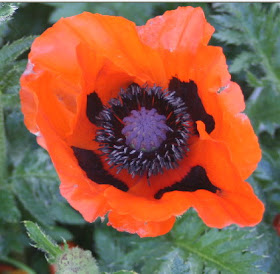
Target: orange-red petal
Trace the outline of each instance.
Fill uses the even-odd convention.
[[[218,95],[218,104],[220,108],[220,112],[216,111],[215,117],[216,121],[215,129],[211,135],[212,138],[222,141],[226,144],[231,155],[231,160],[238,169],[243,179],[247,179],[256,168],[261,158],[261,152],[257,137],[247,116],[243,113],[238,113],[244,110],[245,106],[243,97],[240,88],[236,83],[230,82],[227,88]]]
[[[195,52],[199,44],[202,44],[206,45],[210,39],[215,29],[206,21],[202,8],[184,7],[180,7],[175,10],[165,12],[162,16],[158,16],[147,21],[147,23],[143,26],[138,27],[138,32],[142,42],[153,48],[159,48],[166,49],[170,51],[183,51],[188,50],[191,52]]]
[[[131,233],[136,233],[141,237],[154,237],[158,236],[163,235],[170,231],[174,224],[176,219],[175,217],[172,217],[166,220],[160,222],[146,221],[139,221],[134,219],[133,216],[129,215],[121,215],[113,211],[109,213],[108,218],[109,216],[109,220],[108,225],[112,226],[113,227],[119,231],[125,231]]]
[[[107,185],[99,185],[88,179],[84,171],[80,168],[71,148],[53,131],[49,124],[45,119],[44,115],[40,112],[38,116],[38,124],[44,125],[40,129],[41,133],[44,137],[46,147],[51,157],[53,163],[59,176],[61,182],[60,189],[62,196],[65,197],[72,207],[79,211],[88,222],[91,222],[95,220],[99,217],[103,217],[109,209],[107,202],[103,194],[105,189],[111,187]]]
[[[157,200],[150,197],[147,198],[123,192],[113,188],[109,188],[105,190],[105,194],[113,211],[123,215],[131,215],[136,219],[140,221],[161,221],[177,215],[181,214],[192,206],[197,209],[202,218],[212,226],[222,227],[232,223],[236,223],[242,225],[254,225],[261,221],[264,208],[262,202],[255,196],[248,183],[243,181],[230,159],[230,155],[226,147],[223,143],[209,139],[199,141],[192,145],[189,155],[180,163],[180,167],[172,172],[179,174],[181,178],[187,174],[188,167],[201,166],[205,169],[209,180],[222,191],[215,194],[206,190],[198,190],[194,192],[186,192],[176,191],[165,193],[161,199]],[[231,211],[228,212],[223,204],[228,201]],[[215,209],[211,210],[212,202]],[[212,212],[207,215],[207,210]],[[246,204],[244,200],[248,201]],[[232,202],[234,206],[231,206]]]
[[[161,83],[165,78],[162,62],[158,53],[149,47],[144,45],[141,43],[134,23],[121,17],[107,16],[85,12],[81,14],[73,17],[64,19],[66,24],[72,29],[73,33],[76,33],[80,40],[85,41],[91,49],[112,62],[117,67],[128,75],[136,76],[144,82],[155,83]]]

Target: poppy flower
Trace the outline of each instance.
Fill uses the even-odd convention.
[[[21,78],[21,89],[20,94],[25,123],[28,129],[37,136],[38,143],[48,151],[61,181],[60,190],[71,206],[80,212],[86,221],[92,222],[108,213],[108,224],[118,230],[138,234],[142,237],[162,235],[171,230],[176,218],[193,206],[207,226],[220,228],[233,224],[252,227],[261,221],[264,209],[262,202],[256,197],[251,186],[245,181],[255,169],[261,157],[258,141],[247,116],[243,112],[246,105],[239,85],[231,81],[222,48],[207,45],[215,29],[206,21],[202,8],[180,7],[150,20],[142,27],[121,17],[107,16],[85,12],[79,15],[61,19],[33,42],[27,67]]]

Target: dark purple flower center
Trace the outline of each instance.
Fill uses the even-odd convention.
[[[126,144],[138,151],[152,151],[156,149],[160,146],[162,142],[166,140],[166,132],[171,129],[166,125],[166,117],[157,113],[156,109],[147,110],[144,106],[139,111],[133,110],[131,111],[131,115],[124,118],[123,121],[125,125],[121,132],[126,138]]]
[[[105,159],[111,167],[116,167],[118,172],[125,168],[132,176],[138,175],[148,177],[162,173],[166,169],[173,169],[177,167],[179,162],[186,154],[188,150],[188,140],[191,134],[192,123],[185,104],[180,98],[176,96],[175,92],[163,91],[162,88],[157,86],[151,87],[132,84],[126,90],[122,90],[117,98],[112,98],[109,102],[108,106],[104,106],[102,111],[92,121],[96,121],[99,128],[96,133],[96,140],[99,144],[99,148],[103,153]]]

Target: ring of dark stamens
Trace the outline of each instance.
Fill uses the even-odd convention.
[[[188,146],[187,142],[191,133],[191,121],[185,104],[182,99],[176,96],[174,92],[164,92],[161,87],[155,86],[151,88],[146,86],[142,87],[136,84],[132,84],[125,90],[121,90],[118,98],[111,99],[108,106],[103,109],[96,118],[97,124],[100,128],[96,133],[96,141],[99,143],[100,149],[103,153],[111,168],[116,167],[118,172],[125,168],[133,176],[138,175],[142,176],[146,174],[148,178],[153,175],[162,174],[165,169],[173,169],[177,167],[179,162],[184,156],[188,150]],[[131,114],[131,110],[140,110],[141,106],[147,109],[156,109],[157,113],[166,117],[166,124],[171,130],[166,133],[166,138],[156,150],[150,151],[138,151],[134,149],[126,144],[125,136],[121,132],[124,126],[123,119]]]

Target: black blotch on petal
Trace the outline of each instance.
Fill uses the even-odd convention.
[[[197,190],[202,189],[207,190],[213,193],[215,193],[220,189],[213,185],[210,181],[208,177],[204,168],[200,166],[196,166],[191,168],[190,172],[179,182],[177,182],[171,186],[162,189],[157,192],[154,196],[155,199],[160,199],[164,193],[174,191],[184,191],[193,192]]]
[[[176,95],[182,98],[182,99],[185,103],[187,107],[187,111],[190,115],[192,119],[194,122],[199,120],[203,121],[206,127],[206,130],[209,135],[214,129],[215,127],[215,122],[212,116],[206,113],[206,112],[197,91],[197,86],[194,81],[187,82],[183,82],[178,79],[179,78],[174,77],[170,80],[169,85],[169,91],[176,91]]]
[[[104,168],[99,156],[91,150],[87,150],[75,147],[72,147],[74,154],[78,161],[79,165],[86,173],[88,178],[98,184],[108,184],[113,186],[123,191],[128,191],[128,186],[123,182],[119,180],[110,174]]]
[[[103,109],[103,105],[101,100],[96,92],[93,92],[87,96],[87,101],[86,114],[91,123],[96,124],[96,118]]]

